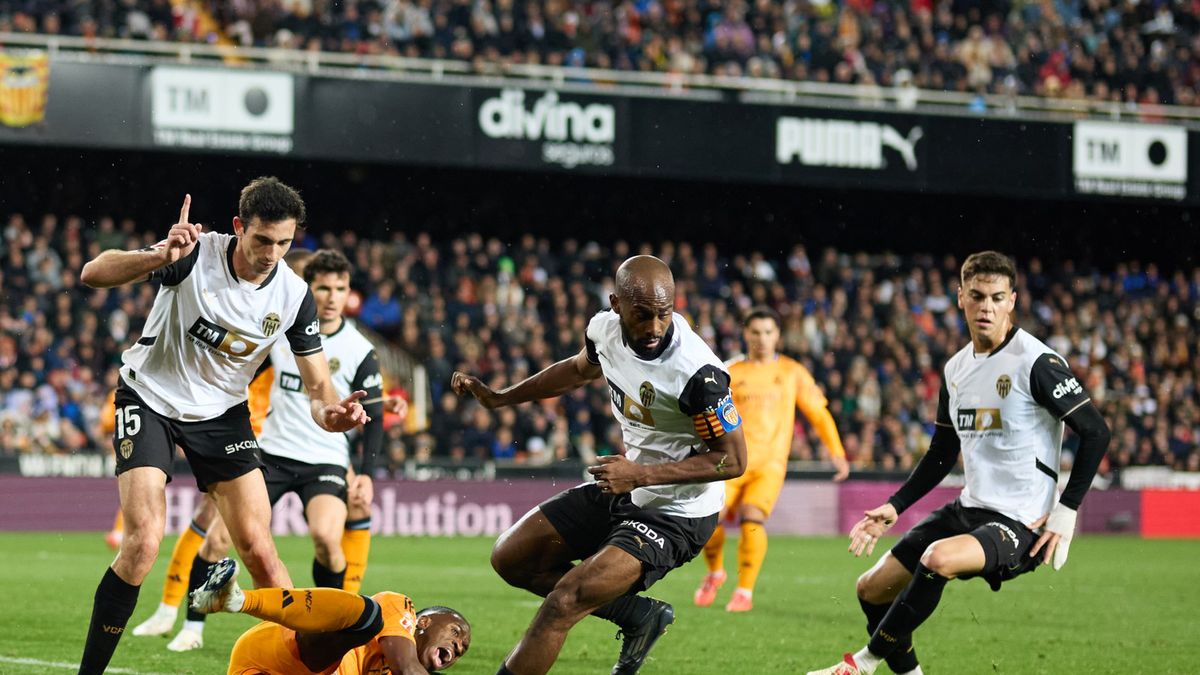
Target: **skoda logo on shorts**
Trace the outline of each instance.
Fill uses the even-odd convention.
[[[131,439],[127,438],[121,441],[119,448],[120,453],[123,459],[129,459],[132,453],[134,445]]]

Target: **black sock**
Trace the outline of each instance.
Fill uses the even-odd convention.
[[[891,655],[887,656],[887,664],[894,673],[901,673],[910,671],[916,668],[919,664],[912,642],[911,634],[899,638]],[[891,604],[873,604],[859,598],[860,605],[867,618],[867,631],[869,636],[873,635],[890,608]]]
[[[629,628],[637,625],[651,608],[650,599],[639,595],[624,595],[610,602],[593,611],[592,615],[612,622],[623,629]]]
[[[931,615],[939,602],[945,587],[949,579],[933,572],[919,563],[913,578],[908,586],[893,603],[868,643],[868,649],[877,656],[886,657],[898,651],[902,640],[911,640],[911,636],[917,627]]]
[[[312,576],[314,581],[314,585],[318,587],[343,588],[346,570],[345,568],[340,572],[334,572],[314,558],[312,566]]]
[[[110,567],[106,571],[99,584],[95,593],[93,611],[79,671],[80,675],[102,675],[107,667],[136,605],[140,587],[129,584],[120,578]]]
[[[495,675],[516,675],[508,669],[506,663],[502,663],[499,669]]]
[[[215,563],[205,560],[198,553],[193,560],[188,583],[188,592],[184,600],[186,604],[186,619],[189,621],[205,621],[207,615],[196,611],[191,608],[190,600],[192,592],[196,590],[203,585],[207,577],[209,570]]]

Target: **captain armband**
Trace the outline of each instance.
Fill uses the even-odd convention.
[[[730,394],[726,395],[714,406],[706,409],[700,413],[692,416],[695,431],[700,438],[706,440],[712,440],[723,436],[739,427],[742,421]]]

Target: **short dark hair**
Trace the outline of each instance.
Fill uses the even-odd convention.
[[[773,321],[780,330],[782,330],[782,321],[780,316],[774,309],[764,306],[754,306],[744,315],[742,324],[744,328],[748,328],[752,321],[760,319],[769,319]]]
[[[338,274],[352,274],[352,265],[344,254],[339,251],[330,249],[321,249],[313,254],[305,263],[303,276],[306,282],[310,283],[319,274],[333,273]]]
[[[977,276],[1000,276],[1007,277],[1010,282],[1010,288],[1016,288],[1016,266],[1012,259],[1000,252],[988,250],[971,254],[964,262],[961,268],[961,283],[965,285],[968,281]]]
[[[298,226],[304,225],[306,215],[305,205],[298,191],[271,175],[254,179],[242,189],[239,201],[238,216],[247,225],[257,216],[263,223],[274,223],[294,218]]]
[[[461,613],[454,609],[446,606],[429,606],[418,611],[416,615],[419,617],[430,614],[449,614],[457,618],[469,627],[470,627],[470,623]]]

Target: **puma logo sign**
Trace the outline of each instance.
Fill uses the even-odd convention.
[[[919,127],[913,127],[910,131],[907,138],[903,136],[893,127],[881,124],[881,135],[880,140],[882,145],[896,150],[901,156],[908,170],[915,171],[918,165],[915,155],[915,147],[917,143],[923,136],[923,130]]]
[[[704,381],[706,383],[710,383],[716,384],[716,380],[715,377],[711,376],[705,376]]]

